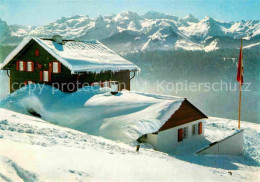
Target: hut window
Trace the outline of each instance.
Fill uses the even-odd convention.
[[[193,124],[192,127],[192,135],[196,135],[196,124]]]
[[[60,73],[61,71],[61,64],[58,62],[53,62],[52,68],[52,72],[55,73]]]
[[[34,70],[34,63],[32,61],[28,61],[27,64],[27,71],[29,72],[33,72]]]
[[[38,58],[39,54],[39,50],[37,49],[35,52],[35,56],[37,56]]]
[[[38,63],[36,65],[36,69],[41,69],[42,68],[42,64]]]
[[[43,71],[43,81],[45,82],[49,82],[50,80],[50,72],[48,71]]]
[[[188,127],[185,127],[183,130],[183,138],[186,139],[188,138]]]
[[[21,71],[25,71],[26,69],[26,65],[24,61],[19,61],[19,70]]]

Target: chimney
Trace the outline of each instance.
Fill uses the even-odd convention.
[[[52,38],[52,40],[59,44],[64,44],[62,36],[58,35],[54,35]]]
[[[117,81],[110,81],[111,93],[113,95],[117,94],[119,89],[118,90],[119,84],[119,82]]]

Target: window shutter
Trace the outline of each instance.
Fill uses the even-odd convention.
[[[198,133],[201,134],[202,134],[202,122],[199,122],[199,126]]]
[[[43,66],[39,63],[37,63],[37,69],[41,69],[42,67]]]
[[[178,130],[178,142],[181,142],[183,139],[183,129],[181,128],[179,129]]]
[[[43,81],[43,72],[42,71],[38,72],[40,73],[40,81]]]
[[[19,61],[16,61],[16,70],[19,71]]]
[[[49,70],[48,75],[48,82],[51,82],[51,72]]]
[[[27,71],[27,62],[23,61],[23,65],[24,71]]]
[[[31,62],[32,69],[32,73],[34,70],[34,62]]]
[[[49,65],[49,72],[52,72],[52,68],[53,70],[52,66],[52,62],[50,62]]]
[[[61,73],[61,64],[62,63],[58,62],[58,73]]]

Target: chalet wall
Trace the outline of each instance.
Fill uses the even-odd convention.
[[[125,71],[113,73],[109,72],[100,73],[100,74],[87,73],[78,75],[76,74],[71,74],[71,72],[68,68],[61,64],[61,73],[51,73],[51,81],[46,83],[40,80],[40,71],[49,70],[49,63],[53,61],[58,61],[50,54],[38,44],[32,40],[11,62],[11,64],[7,66],[10,70],[10,92],[16,90],[25,85],[25,81],[32,81],[36,83],[43,83],[57,87],[63,91],[68,92],[68,88],[71,89],[76,88],[71,91],[76,91],[77,86],[77,81],[79,82],[78,87],[80,88],[84,83],[88,83],[90,86],[92,82],[102,81],[106,81],[113,80],[125,83],[125,88],[125,89],[130,90],[130,71]],[[36,63],[40,63],[42,65],[42,69],[35,69],[34,72],[18,71],[16,69],[16,61],[20,60],[25,61],[30,61],[34,62],[36,67]],[[39,49],[39,56],[35,56],[35,51]],[[124,89],[124,87],[121,87],[121,89]]]
[[[36,83],[44,83],[44,82],[40,80],[40,71],[47,70],[49,70],[49,62],[55,61],[57,60],[44,49],[34,41],[32,41],[12,60],[12,64],[10,64],[10,91],[12,92],[15,90],[20,88],[19,85],[25,85],[25,81],[32,81]],[[71,82],[76,79],[76,75],[72,75],[70,74],[70,70],[66,67],[62,65],[61,66],[61,74],[57,74],[53,73],[52,74],[51,82],[45,83],[45,84],[51,85],[53,82],[62,83],[65,79],[67,82]],[[30,61],[34,62],[35,66],[35,68],[34,72],[18,71],[16,69],[16,61],[20,61],[18,60],[26,61]],[[36,69],[36,63],[40,63],[43,67],[39,69]],[[39,56],[35,56],[35,51],[39,49]],[[18,84],[13,84],[13,83],[17,83]]]

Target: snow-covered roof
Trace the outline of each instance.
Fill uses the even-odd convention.
[[[3,69],[23,48],[32,40],[36,41],[40,45],[54,57],[69,69],[71,70],[71,73],[86,72],[93,72],[97,73],[107,71],[112,71],[114,72],[123,70],[136,71],[140,71],[140,68],[131,62],[127,60],[120,56],[110,49],[98,41],[97,40],[89,41],[64,41],[64,44],[60,44],[56,42],[49,39],[43,39],[35,37],[26,37],[6,58],[2,64],[1,69]]]

